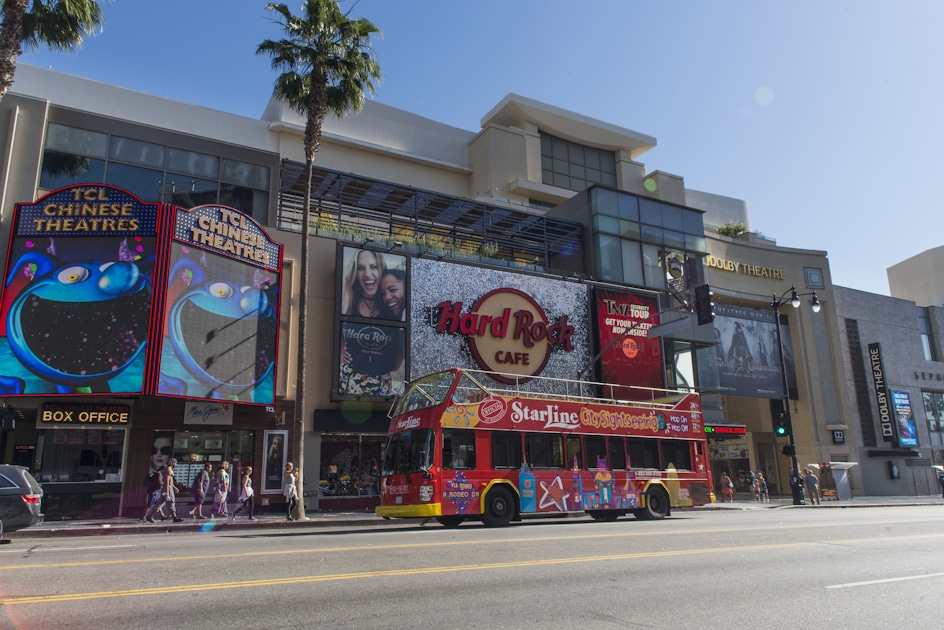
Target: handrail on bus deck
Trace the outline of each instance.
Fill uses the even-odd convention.
[[[489,394],[500,394],[518,396],[524,393],[533,398],[550,399],[562,399],[574,402],[591,402],[595,403],[632,405],[640,407],[658,409],[672,409],[692,391],[622,385],[608,383],[551,377],[535,376],[523,377],[517,374],[461,368],[460,372],[469,375],[470,379]],[[528,389],[522,391],[522,379],[526,379],[526,382],[541,381],[563,384],[564,393],[547,392]],[[472,376],[472,374],[490,376],[498,376],[514,381],[514,390],[488,386]],[[616,397],[617,390],[635,390],[649,393],[650,399],[626,399]],[[602,398],[579,393],[582,389],[600,387],[602,391],[608,392],[611,396]],[[578,394],[572,394],[570,387],[576,387]]]

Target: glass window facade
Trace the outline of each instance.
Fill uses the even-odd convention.
[[[268,219],[270,167],[248,163],[223,156],[186,150],[54,123],[48,126],[39,187],[47,192],[73,184],[101,182],[126,189],[145,201],[173,203],[188,208],[198,205],[219,203],[248,213],[264,225]]]
[[[927,307],[918,307],[918,319],[923,356],[926,361],[938,361],[937,353],[935,349],[931,332],[930,320]]]
[[[574,191],[582,191],[594,184],[600,184],[611,187],[616,186],[616,165],[614,152],[582,145],[541,132],[542,183]]]
[[[665,257],[672,255],[683,259],[704,257],[706,253],[703,218],[700,211],[638,196],[631,193],[595,187],[590,190],[590,209],[597,266],[595,277],[650,289],[666,290],[669,276]]]
[[[923,391],[922,395],[928,427],[930,442],[932,446],[940,446],[944,445],[944,393],[939,392]]]

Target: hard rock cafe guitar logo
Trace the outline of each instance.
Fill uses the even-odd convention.
[[[516,289],[498,288],[482,296],[468,312],[463,313],[463,302],[445,301],[439,304],[439,318],[436,330],[441,333],[465,335],[476,361],[483,369],[512,375],[498,380],[505,383],[523,382],[520,377],[533,377],[543,372],[554,346],[570,352],[574,349],[572,339],[575,328],[568,323],[568,315],[561,315],[555,323],[550,323],[545,313],[532,297]]]

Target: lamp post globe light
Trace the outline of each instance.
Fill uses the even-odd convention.
[[[788,303],[795,309],[799,308],[801,301],[800,296],[811,295],[810,305],[813,313],[818,313],[821,309],[821,305],[815,292],[798,294],[794,285],[779,296],[773,293],[771,306],[774,311],[783,393],[783,409],[779,412],[775,421],[775,435],[780,436],[786,436],[789,440],[789,446],[784,448],[784,454],[791,456],[792,470],[796,480],[796,485],[791,485],[791,492],[794,505],[803,505],[802,487],[803,481],[800,475],[796,453],[796,446],[790,407],[787,373],[783,344],[780,319],[780,307]]]

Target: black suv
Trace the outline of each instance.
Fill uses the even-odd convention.
[[[43,491],[40,485],[25,467],[20,466],[0,464],[0,537],[4,533],[21,529],[42,522],[44,516],[41,511],[41,502]]]

